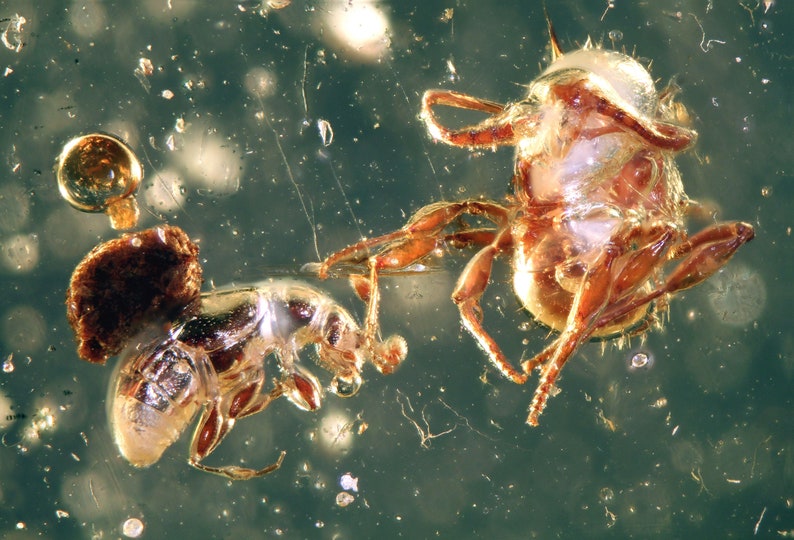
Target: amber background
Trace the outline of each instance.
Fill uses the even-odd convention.
[[[411,355],[398,373],[385,378],[369,370],[363,392],[346,402],[329,396],[320,414],[301,413],[285,402],[240,424],[211,460],[264,465],[281,449],[289,451],[283,469],[266,479],[231,484],[186,466],[187,435],[149,470],[134,470],[117,455],[108,431],[103,403],[111,370],[78,361],[62,305],[70,270],[97,241],[115,236],[104,216],[77,213],[60,199],[51,168],[62,144],[76,134],[99,129],[125,136],[144,162],[147,183],[162,181],[169,169],[184,178],[184,201],[174,211],[144,203],[142,228],[167,220],[200,241],[208,287],[287,273],[361,237],[398,228],[412,211],[431,201],[481,195],[498,198],[506,192],[512,157],[509,150],[475,155],[430,143],[417,117],[421,92],[441,86],[499,101],[515,100],[548,58],[546,29],[540,1],[376,3],[391,21],[391,44],[378,62],[365,62],[329,40],[323,17],[348,3],[298,2],[265,18],[252,12],[254,3],[174,2],[168,3],[0,2],[0,18],[23,14],[25,46],[18,52],[0,47],[0,67],[14,70],[0,79],[0,203],[0,241],[6,254],[18,234],[37,247],[37,262],[22,273],[5,264],[0,271],[0,356],[13,354],[14,372],[0,374],[3,409],[0,456],[0,537],[103,538],[122,536],[120,526],[129,516],[143,519],[149,539],[179,534],[208,538],[525,537],[750,537],[758,520],[759,539],[794,529],[794,443],[791,392],[794,364],[791,324],[791,84],[791,5],[781,0],[765,11],[753,2],[619,2],[604,14],[607,2],[553,2],[548,9],[564,49],[572,49],[589,35],[611,47],[610,31],[623,33],[614,45],[649,60],[661,84],[675,75],[701,137],[696,151],[680,159],[689,196],[712,202],[722,218],[752,221],[758,237],[737,255],[721,282],[729,295],[763,303],[749,323],[726,324],[710,305],[719,288],[707,284],[673,301],[668,325],[635,347],[655,356],[652,370],[629,372],[629,351],[589,344],[569,364],[538,430],[523,424],[532,389],[510,385],[491,370],[470,337],[462,333],[449,293],[465,258],[447,256],[438,272],[387,280],[383,326],[408,338]],[[528,317],[517,309],[503,264],[484,303],[487,325],[514,360],[540,349],[546,337],[542,330],[523,330]],[[323,420],[334,413],[365,420],[369,427],[344,452],[323,447]],[[55,411],[56,427],[24,453],[16,445],[27,420],[3,420],[20,413],[30,417],[44,405]],[[257,99],[244,89],[245,74],[259,66],[277,77],[273,95]],[[345,509],[335,505],[339,477],[347,471],[360,479],[357,500]],[[132,73],[143,55],[158,68],[147,91]],[[341,280],[324,285],[360,315],[361,307]],[[404,411],[424,428],[422,413],[437,436],[424,446]],[[335,139],[326,149],[314,124],[321,118],[331,123]],[[172,151],[165,144],[180,116],[189,126]],[[201,178],[228,180],[227,189],[202,185]],[[444,8],[455,8],[451,22],[440,21]],[[452,82],[446,61],[451,60],[460,78]],[[598,411],[617,427],[608,431]]]

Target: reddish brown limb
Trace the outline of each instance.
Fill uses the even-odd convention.
[[[629,258],[616,277],[609,271],[616,254],[606,254],[605,259],[593,265],[583,280],[572,306],[566,328],[553,343],[533,358],[522,364],[525,374],[542,365],[542,374],[531,405],[527,423],[535,426],[563,365],[580,344],[595,332],[636,311],[642,309],[655,299],[696,285],[709,277],[726,263],[739,247],[754,237],[753,228],[749,224],[737,222],[716,225],[701,232],[670,250],[669,245],[675,236],[673,230],[665,230],[649,235],[656,239]],[[633,294],[646,281],[665,256],[672,258],[685,257],[666,279],[663,285],[646,294]]]
[[[502,113],[505,109],[505,105],[491,101],[448,90],[427,90],[423,96],[422,103],[422,110],[429,110],[436,105],[443,105],[451,107],[478,111],[494,115]]]
[[[332,267],[343,262],[359,263],[370,257],[370,250],[379,246],[389,246],[380,255],[379,260],[380,268],[402,269],[430,254],[440,244],[442,231],[460,216],[465,214],[482,216],[498,225],[505,226],[509,218],[507,209],[496,203],[484,201],[467,200],[460,202],[439,202],[428,205],[420,209],[402,229],[381,236],[360,241],[332,254],[323,261],[318,272],[320,279],[326,279]]]
[[[379,276],[381,271],[403,269],[427,257],[445,241],[443,230],[463,215],[481,216],[496,224],[498,228],[504,229],[509,221],[509,211],[501,205],[486,201],[469,200],[454,203],[444,202],[434,203],[419,210],[409,222],[400,230],[378,237],[361,241],[331,255],[322,263],[319,272],[321,279],[327,277],[331,268],[339,263],[350,262],[358,263],[366,260],[368,269],[368,286],[362,285],[360,276],[356,276],[353,283],[358,295],[367,301],[367,312],[364,326],[365,338],[374,359],[386,361],[375,364],[386,374],[394,367],[387,364],[399,355],[402,345],[388,339],[381,344],[377,341],[380,296],[379,287]],[[384,246],[380,252],[370,256],[368,251],[379,246]]]
[[[447,235],[444,239],[444,243],[458,249],[462,249],[473,246],[484,246],[493,243],[496,237],[496,231],[492,229],[467,229]]]
[[[672,228],[664,227],[658,231],[653,231],[647,236],[653,240],[646,246],[627,256],[627,260],[615,280],[612,291],[612,301],[614,302],[634,292],[649,279],[666,255],[676,234]]]
[[[754,238],[754,231],[752,225],[742,222],[731,222],[718,224],[707,228],[693,236],[688,240],[674,247],[669,254],[670,258],[683,258],[667,277],[662,285],[646,294],[628,298],[624,301],[616,303],[604,312],[598,322],[598,326],[602,326],[631,312],[661,297],[695,286],[708,278],[725,265],[739,247]]]
[[[482,249],[468,262],[459,279],[452,297],[459,309],[463,325],[475,339],[480,347],[485,351],[493,365],[507,378],[518,384],[523,384],[527,379],[527,375],[515,369],[509,362],[497,344],[482,326],[482,310],[480,304],[480,299],[489,281],[494,258],[500,253],[502,245],[509,244],[503,237],[509,236],[509,231],[505,231],[496,237],[492,244]]]
[[[620,271],[611,275],[609,306],[619,301],[623,297],[633,293],[650,279],[657,267],[660,260],[664,258],[675,233],[673,229],[662,226],[653,226],[646,228],[638,227],[629,230],[624,234],[613,239],[611,244],[622,248],[613,247],[614,253],[621,253]],[[532,359],[524,361],[522,365],[524,372],[529,374],[533,369],[546,363],[553,354],[558,346],[559,337]],[[592,329],[593,334],[604,326],[600,318],[598,323]],[[628,247],[636,243],[645,244],[641,249],[632,250]]]
[[[699,232],[686,241],[677,246],[673,251],[672,258],[678,258],[687,255],[670,275],[667,280],[670,284],[670,292],[681,290],[691,287],[705,280],[726,264],[740,246],[754,238],[754,230],[752,225],[742,222],[731,222],[714,225]]]
[[[522,363],[523,371],[528,374],[536,367],[541,368],[541,377],[532,402],[527,422],[535,427],[564,364],[581,344],[599,331],[610,332],[609,326],[616,322],[617,316],[607,319],[602,315],[624,296],[631,295],[648,281],[667,252],[676,232],[667,226],[631,227],[613,238],[597,261],[590,265],[581,282],[573,300],[564,329],[554,342],[533,358]],[[639,241],[645,246],[633,251],[631,246]],[[633,315],[630,310],[620,316]]]
[[[285,450],[281,452],[279,458],[273,463],[261,469],[253,469],[231,465],[218,467],[206,465],[200,462],[208,455],[213,452],[235,424],[237,418],[241,418],[262,411],[274,400],[283,395],[283,389],[279,384],[267,395],[258,394],[261,384],[255,385],[255,394],[246,389],[237,394],[230,400],[218,399],[206,408],[191,442],[191,450],[188,462],[192,466],[200,470],[220,475],[233,480],[245,480],[266,475],[279,468],[286,454]]]
[[[542,365],[543,365],[549,361],[558,347],[558,338],[554,340],[539,353],[532,358],[523,362],[522,363],[522,370],[528,375],[536,368],[540,369]]]
[[[358,297],[365,303],[369,303],[371,292],[371,285],[369,277],[362,275],[354,274],[349,277],[350,284]]]
[[[612,292],[613,278],[611,271],[612,265],[621,253],[619,249],[607,248],[598,260],[588,269],[574,298],[566,327],[555,342],[557,346],[548,362],[543,365],[539,382],[530,407],[527,423],[532,426],[538,426],[538,419],[544,408],[552,389],[563,366],[582,342],[589,338],[595,328],[596,319],[608,303]],[[532,359],[524,365],[534,365]]]
[[[477,147],[491,147],[497,145],[515,145],[515,137],[511,118],[500,118],[496,116],[502,113],[507,109],[504,105],[452,91],[442,90],[431,90],[424,93],[422,101],[422,107],[420,117],[425,123],[428,131],[433,138],[454,146]],[[490,113],[491,117],[476,125],[453,130],[448,129],[441,125],[431,109],[436,105],[443,105],[451,107]]]
[[[638,113],[626,105],[622,105],[622,100],[613,95],[609,95],[597,84],[588,79],[554,86],[553,90],[556,97],[578,111],[592,110],[598,113],[611,118],[622,125],[627,129],[636,133],[652,145],[660,148],[678,151],[683,150],[694,144],[698,133],[687,128],[659,120],[642,118]]]

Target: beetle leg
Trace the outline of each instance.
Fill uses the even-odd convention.
[[[273,463],[261,469],[253,469],[231,465],[219,467],[210,466],[200,463],[204,458],[215,450],[234,425],[237,419],[262,411],[274,400],[283,395],[283,390],[279,384],[268,395],[262,395],[258,393],[261,387],[261,381],[249,386],[239,392],[229,401],[217,399],[210,403],[205,410],[192,439],[190,456],[188,461],[190,465],[200,470],[223,476],[233,480],[244,480],[263,476],[272,472],[280,467],[286,453],[282,451],[278,459]]]
[[[438,104],[456,108],[479,111],[496,115],[502,113],[506,107],[505,105],[454,91],[440,89],[438,90],[429,90],[424,93],[422,103],[422,107],[423,111],[428,111],[428,115],[432,118],[433,116],[430,110],[433,106]]]
[[[380,356],[377,337],[379,328],[379,305],[380,301],[379,278],[381,271],[403,269],[428,256],[445,241],[443,230],[464,214],[481,216],[491,221],[501,228],[505,228],[509,220],[508,210],[501,205],[486,201],[468,200],[453,203],[443,202],[431,204],[420,209],[403,228],[388,234],[351,245],[329,256],[321,265],[319,275],[321,279],[326,278],[333,266],[348,261],[359,263],[365,259],[365,253],[378,246],[386,246],[377,254],[366,257],[368,272],[368,283],[364,285],[360,276],[354,276],[352,282],[357,294],[368,303],[364,327],[365,338],[367,345],[374,358]]]
[[[596,325],[602,326],[628,313],[661,297],[695,286],[708,278],[725,265],[739,247],[753,238],[754,232],[752,225],[742,222],[731,222],[713,225],[701,231],[687,240],[673,247],[668,256],[672,259],[682,259],[665,280],[663,284],[645,295],[631,297],[625,301],[616,303],[604,312]]]
[[[595,328],[595,324],[611,297],[614,279],[611,271],[613,264],[621,254],[621,248],[608,247],[595,263],[588,268],[574,297],[566,326],[554,343],[556,347],[551,357],[543,366],[540,379],[530,406],[527,423],[533,426],[538,426],[538,418],[542,412],[552,389],[561,370],[565,363],[582,342],[589,338]],[[524,363],[533,367],[538,364],[531,361]]]
[[[659,263],[666,254],[672,239],[675,235],[675,231],[667,226],[652,226],[647,228],[637,227],[629,228],[625,233],[614,238],[611,243],[615,246],[622,246],[621,250],[613,247],[613,257],[621,256],[622,261],[619,272],[613,275],[610,284],[610,295],[607,306],[613,305],[627,295],[633,294],[636,290],[648,281],[655,271]],[[525,373],[530,374],[534,368],[538,368],[547,362],[554,354],[563,336],[559,336],[542,351],[530,359],[522,362],[522,367]],[[589,330],[588,336],[609,322],[613,322],[615,318],[605,321],[603,317],[599,317],[598,322]],[[640,241],[645,246],[635,251],[629,251],[629,246]]]
[[[497,231],[492,229],[485,229],[480,228],[476,229],[468,229],[459,231],[446,235],[444,239],[444,243],[452,246],[458,249],[463,249],[472,246],[485,246],[493,243],[496,238]]]
[[[657,147],[677,151],[681,151],[694,144],[698,134],[693,130],[664,121],[644,119],[620,103],[615,96],[608,96],[602,88],[588,80],[579,80],[568,84],[557,85],[553,89],[555,96],[578,111],[592,110],[598,113],[611,118],[627,129],[633,131],[651,144]]]
[[[379,279],[380,272],[385,269],[399,269],[404,268],[427,256],[437,247],[438,241],[435,236],[425,237],[421,237],[402,240],[394,246],[386,248],[385,253],[372,256],[368,260],[369,274],[367,292],[367,308],[364,326],[364,338],[372,358],[377,357],[376,344],[378,343],[380,294]],[[357,285],[356,290],[361,290],[361,286]]]
[[[478,98],[452,91],[440,90],[429,90],[423,96],[420,117],[424,122],[429,133],[435,140],[439,140],[451,145],[463,147],[490,147],[496,145],[515,145],[515,139],[513,127],[514,115],[497,116],[508,110],[505,105]],[[479,111],[493,115],[477,125],[464,127],[456,130],[451,130],[441,125],[432,110],[434,105],[443,105],[451,107]]]
[[[655,299],[693,286],[705,280],[725,264],[740,246],[753,238],[753,228],[748,224],[737,222],[713,226],[668,250],[675,233],[671,230],[663,228],[649,234],[654,240],[627,260],[618,274],[614,277],[609,269],[620,254],[619,250],[605,253],[605,259],[593,264],[585,276],[573,302],[566,328],[553,343],[533,358],[521,364],[526,374],[534,368],[541,366],[541,378],[534,396],[527,422],[535,426],[562,367],[575,349],[595,331],[647,305]],[[645,283],[665,256],[672,258],[684,258],[660,286],[648,293],[640,295],[634,294],[638,287]]]
[[[492,243],[479,251],[467,264],[460,276],[452,296],[453,302],[458,306],[463,325],[487,354],[492,364],[507,378],[518,384],[524,384],[527,379],[527,375],[515,369],[509,362],[492,337],[487,333],[482,325],[482,310],[480,304],[480,299],[489,281],[493,262],[496,256],[507,248],[511,243],[509,231],[505,230],[496,236]]]
[[[557,338],[539,353],[532,358],[523,362],[522,363],[522,368],[528,376],[534,368],[540,369],[540,367],[549,361],[558,347],[558,338]]]
[[[418,210],[405,226],[398,230],[381,236],[360,241],[332,254],[323,261],[318,271],[319,279],[326,279],[331,268],[343,262],[360,263],[370,258],[369,253],[371,249],[380,246],[388,246],[378,255],[383,259],[379,262],[383,268],[399,269],[407,266],[430,254],[438,245],[437,239],[445,228],[461,216],[465,214],[482,216],[498,225],[505,226],[509,218],[507,209],[502,205],[488,201],[467,200],[459,202],[441,202],[430,204]],[[435,239],[433,244],[422,244],[422,239]],[[395,260],[386,260],[389,255],[393,256]]]

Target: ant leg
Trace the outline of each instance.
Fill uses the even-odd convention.
[[[205,465],[197,461],[190,461],[190,465],[200,470],[228,478],[232,480],[247,480],[264,476],[271,473],[280,468],[287,452],[282,450],[277,460],[273,463],[261,469],[256,470],[238,466],[230,465],[229,466],[217,467]]]
[[[369,277],[369,295],[365,319],[364,330],[365,343],[366,343],[371,357],[374,357],[374,346],[376,342],[379,329],[379,310],[380,302],[379,275],[380,265],[377,257],[371,257],[369,260],[369,266],[370,270]]]
[[[281,451],[279,458],[273,463],[261,469],[252,469],[233,465],[218,467],[204,465],[201,461],[208,455],[213,452],[235,424],[237,418],[241,418],[262,411],[274,400],[283,395],[283,390],[279,384],[267,395],[257,394],[261,386],[261,381],[251,385],[234,396],[229,404],[225,400],[217,399],[207,406],[193,436],[190,455],[188,461],[190,465],[200,470],[226,477],[233,480],[245,480],[266,475],[274,471],[280,467],[287,452]]]

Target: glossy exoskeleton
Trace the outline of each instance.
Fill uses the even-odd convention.
[[[551,30],[553,59],[549,67],[530,83],[525,99],[504,105],[448,90],[430,90],[423,95],[421,117],[432,139],[457,147],[482,150],[505,145],[516,147],[512,194],[500,202],[477,199],[434,203],[419,209],[402,229],[377,237],[360,241],[329,256],[320,266],[319,275],[324,279],[339,264],[360,264],[367,268],[354,282],[359,295],[369,303],[364,332],[371,341],[378,334],[379,273],[407,268],[445,247],[477,249],[462,273],[452,295],[463,323],[496,368],[508,379],[523,384],[535,367],[542,373],[526,421],[535,427],[563,365],[587,339],[640,334],[652,325],[655,312],[665,309],[668,296],[702,282],[723,266],[740,246],[754,237],[753,226],[742,222],[715,223],[690,237],[685,228],[685,217],[698,205],[686,196],[674,156],[694,144],[697,133],[686,125],[687,111],[675,100],[676,88],[672,85],[657,93],[650,72],[631,56],[589,45],[563,56]],[[515,368],[483,326],[480,299],[490,279],[493,262],[500,256],[510,259],[514,290],[523,307],[540,323],[560,333],[547,348]],[[489,117],[477,124],[452,130],[439,122],[433,109],[439,105],[482,112]],[[467,227],[462,217],[476,216],[494,224],[484,228]]]
[[[400,336],[393,336],[371,348],[365,347],[363,333],[348,312],[324,293],[303,283],[291,280],[280,280],[245,288],[204,293],[164,335],[156,335],[126,349],[111,387],[108,402],[113,435],[121,454],[133,465],[143,467],[154,464],[201,411],[201,417],[191,442],[189,463],[196,468],[237,480],[262,476],[278,468],[284,456],[283,450],[277,461],[261,469],[251,469],[232,465],[217,467],[205,465],[202,460],[216,448],[238,420],[264,410],[275,399],[284,396],[300,409],[314,411],[321,406],[322,388],[316,377],[300,364],[299,354],[304,347],[314,346],[318,364],[333,374],[330,391],[344,397],[355,395],[362,383],[361,370],[367,361],[372,362],[381,373],[390,373],[404,358],[407,351],[405,342]],[[274,354],[280,373],[273,380],[272,388],[266,390],[265,357]]]

